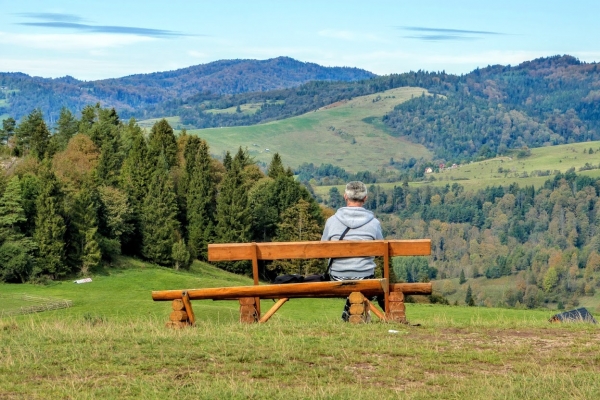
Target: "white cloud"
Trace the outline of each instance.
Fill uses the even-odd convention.
[[[96,49],[119,47],[157,40],[149,37],[133,35],[97,34],[25,34],[0,32],[0,44],[42,49],[70,51],[95,50]]]

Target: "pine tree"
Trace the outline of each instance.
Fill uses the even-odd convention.
[[[172,128],[165,119],[162,119],[153,125],[149,136],[148,145],[148,154],[151,165],[157,165],[162,154],[164,157],[169,170],[177,164],[177,142]]]
[[[277,222],[279,221],[279,214],[275,197],[273,193],[274,189],[274,183],[273,179],[267,177],[256,183],[248,193],[249,199],[249,207],[251,211],[252,223],[252,240],[265,242],[270,241],[275,232]]]
[[[36,247],[34,242],[23,234],[22,225],[26,220],[23,208],[19,178],[16,176],[10,180],[4,193],[0,200],[0,280],[9,281],[18,281],[23,282],[27,281],[31,273],[33,265],[33,259],[32,255]]]
[[[10,139],[14,134],[15,133],[16,121],[11,117],[7,118],[2,121],[2,129],[0,129],[0,140],[5,143],[8,143]]]
[[[281,214],[281,222],[277,224],[277,229],[274,241],[288,242],[289,241],[316,241],[320,240],[322,232],[322,226],[310,215],[310,203],[301,198],[296,204],[290,207]],[[315,259],[311,260],[293,260],[289,261],[279,260],[274,261],[268,268],[286,273],[299,273],[305,275],[319,272],[323,272],[324,268],[323,260]]]
[[[174,263],[174,269],[178,270],[181,268],[187,268],[190,263],[191,257],[186,245],[183,239],[181,239],[173,244],[172,249],[172,256]]]
[[[251,217],[250,211],[248,207],[248,195],[244,185],[241,168],[241,163],[234,160],[230,168],[227,172],[221,185],[219,196],[217,199],[216,232],[216,238],[218,242],[225,243],[241,243],[246,242],[250,239]],[[225,269],[235,272],[247,272],[248,268],[248,263],[222,263]]]
[[[337,188],[334,185],[329,191],[329,197],[328,206],[334,209],[344,206],[344,199]]]
[[[459,279],[459,284],[461,284],[461,285],[465,283],[466,282],[466,278],[464,272],[465,271],[461,269]]]
[[[68,257],[74,265],[84,276],[99,265],[102,257],[99,242],[100,238],[98,234],[98,194],[91,184],[87,183],[76,195],[71,214],[71,220],[74,230],[71,235],[71,241],[72,245],[68,253]]]
[[[233,160],[229,151],[227,151],[224,157],[223,164],[224,168],[225,166],[226,171],[229,171],[231,168]]]
[[[11,240],[19,239],[23,236],[21,227],[26,221],[25,213],[22,204],[21,188],[20,181],[18,176],[14,176],[9,182],[0,200],[0,242]]]
[[[142,255],[147,259],[155,263],[162,265],[172,265],[172,251],[173,245],[176,241],[177,232],[179,225],[177,219],[177,206],[175,194],[168,170],[167,162],[165,157],[161,157],[161,162],[154,172],[151,180],[150,185],[141,210]]]
[[[275,153],[272,158],[272,160],[269,166],[267,175],[271,178],[275,179],[280,176],[286,175],[286,172],[281,159],[280,155],[277,153]]]
[[[470,306],[474,306],[475,305],[471,287],[470,284],[467,289],[465,300],[466,305]]]
[[[30,154],[40,160],[41,160],[45,157],[50,135],[50,133],[44,120],[41,110],[36,109],[23,119],[16,129],[15,132],[17,139],[18,152],[21,154]]]
[[[189,188],[186,196],[187,212],[186,216],[188,232],[188,242],[192,257],[206,260],[207,256],[207,246],[214,234],[214,220],[216,196],[216,186],[212,175],[211,162],[208,145],[204,140],[190,146],[197,151],[194,156],[190,154],[186,160],[186,172],[189,182]],[[190,141],[190,143],[195,143],[195,141]]]
[[[62,195],[57,179],[48,166],[44,166],[40,174],[40,192],[36,202],[36,208],[37,212],[34,239],[37,243],[38,247],[38,255],[35,267],[32,274],[36,276],[48,274],[55,279],[67,273],[67,268],[65,262],[65,246],[64,237],[66,229],[64,219],[62,215]]]
[[[56,141],[57,145],[57,150],[60,151],[65,150],[69,141],[78,131],[79,122],[67,108],[63,107],[61,110],[59,118],[57,122],[56,131],[53,137]]]
[[[149,165],[147,151],[147,145],[141,130],[131,130],[131,148],[123,164],[120,177],[120,187],[127,196],[127,201],[131,208],[131,222],[134,228],[129,232],[125,232],[123,239],[123,248],[131,254],[140,254],[142,241],[141,232],[142,206],[146,198],[153,168]]]

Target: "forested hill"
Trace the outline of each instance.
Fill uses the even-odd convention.
[[[536,147],[600,139],[600,70],[597,63],[583,63],[571,56],[555,56],[526,62],[515,67],[507,66],[492,66],[477,70],[460,77],[442,74],[423,80],[423,87],[442,96],[416,98],[397,106],[395,110],[384,117],[384,121],[395,135],[406,137],[431,149],[440,161],[458,161],[479,155],[485,157],[506,153],[509,148]]]
[[[223,60],[171,71],[133,75],[121,78],[84,82],[68,76],[62,78],[52,79],[33,77],[20,73],[0,73],[0,115],[7,114],[16,119],[28,114],[35,108],[40,108],[47,119],[51,122],[57,119],[62,107],[68,107],[73,113],[82,110],[86,105],[99,102],[105,106],[114,108],[126,115],[151,105],[175,99],[187,98],[200,93],[212,93],[216,95],[264,91],[292,87],[311,81],[352,81],[375,77],[373,73],[358,68],[340,67],[325,67],[312,63],[304,63],[285,56],[267,60]]]

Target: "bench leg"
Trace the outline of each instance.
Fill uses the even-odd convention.
[[[182,299],[175,299],[172,303],[172,311],[169,317],[169,321],[166,323],[166,327],[178,329],[190,326],[190,322],[188,313],[186,312],[185,305]]]
[[[240,323],[254,323],[259,321],[259,315],[255,298],[253,297],[249,297],[245,298],[239,298],[240,308]]]
[[[390,292],[389,297],[389,304],[388,321],[393,322],[406,323],[406,317],[404,300],[404,296],[403,292]]]
[[[352,292],[348,298],[350,305],[349,313],[350,315],[348,321],[351,323],[356,324],[368,322],[369,318],[369,309],[368,305],[367,300],[363,294],[359,292]]]

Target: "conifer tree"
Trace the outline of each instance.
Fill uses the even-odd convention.
[[[466,278],[464,272],[465,271],[461,269],[460,275],[459,278],[459,284],[461,284],[461,285],[466,282]]]
[[[216,186],[212,176],[211,163],[208,146],[205,141],[199,140],[196,144],[191,145],[192,149],[196,148],[196,153],[192,158],[191,154],[186,161],[186,168],[189,181],[189,187],[186,198],[187,210],[187,215],[188,243],[192,256],[206,261],[207,255],[207,245],[214,234],[214,220],[216,196]],[[191,144],[197,141],[190,141]]]
[[[66,149],[68,143],[71,138],[78,132],[78,127],[79,123],[67,107],[62,107],[59,118],[57,122],[56,131],[53,137],[55,139],[57,146],[57,150],[60,151]]]
[[[131,222],[134,228],[130,231],[126,232],[123,238],[123,248],[129,252],[135,254],[140,252],[141,248],[141,224],[142,206],[146,198],[151,177],[152,169],[148,162],[148,153],[146,141],[141,130],[131,130],[131,148],[123,164],[120,177],[120,186],[127,196],[127,201],[131,208]]]
[[[20,154],[25,154],[29,153],[33,156],[40,160],[42,160],[46,154],[50,133],[44,120],[41,110],[36,109],[23,119],[17,127],[15,132],[18,141],[17,144]]]
[[[273,179],[266,177],[255,184],[248,193],[249,199],[249,207],[251,211],[252,221],[252,236],[253,240],[264,242],[270,241],[275,232],[276,225],[279,220],[279,213],[276,199],[273,193],[274,189],[274,183]]]
[[[21,227],[26,221],[25,213],[22,205],[22,201],[20,181],[18,176],[14,176],[9,182],[0,200],[0,242],[11,240],[19,239],[23,236]]]
[[[0,134],[1,134],[0,138],[3,142],[8,143],[10,139],[14,134],[15,133],[16,121],[11,117],[7,118],[2,121],[2,129],[0,129]]]
[[[280,155],[277,153],[275,153],[272,158],[272,160],[269,166],[267,176],[268,176],[273,179],[275,179],[278,177],[286,174],[286,172],[281,159]]]
[[[102,257],[101,249],[99,245],[98,224],[98,195],[95,189],[90,183],[87,183],[76,195],[73,204],[73,209],[71,213],[71,220],[74,230],[71,236],[72,249],[67,256],[75,263],[74,267],[79,270],[83,275],[87,275],[91,270],[99,265]]]
[[[172,265],[172,249],[177,237],[179,225],[177,219],[177,204],[174,189],[169,174],[166,157],[162,156],[160,158],[161,163],[155,170],[152,176],[147,194],[144,200],[141,212],[142,254],[145,258],[155,263],[162,265]]]
[[[471,287],[470,284],[467,289],[465,300],[466,305],[470,306],[474,306],[475,305]]]
[[[169,170],[177,164],[177,144],[173,129],[165,119],[162,119],[153,125],[148,140],[148,154],[151,161],[151,165],[157,165],[162,154],[163,155]]]
[[[64,219],[62,215],[62,194],[57,179],[47,164],[43,168],[40,174],[40,192],[36,202],[36,226],[34,235],[34,239],[38,246],[38,255],[33,273],[36,276],[48,274],[55,279],[67,273],[67,268],[65,262],[65,246],[64,237],[66,228]]]
[[[181,239],[174,243],[172,247],[172,256],[174,263],[174,269],[178,270],[181,268],[186,268],[190,265],[191,257],[183,239]]]
[[[232,160],[233,162],[231,155],[229,151],[227,151],[224,157],[223,164],[224,168],[225,166],[226,171],[228,171],[230,170],[232,165]]]
[[[233,160],[230,168],[227,172],[221,185],[219,195],[217,199],[217,213],[216,238],[218,242],[225,243],[241,243],[246,242],[250,239],[251,219],[251,215],[248,206],[248,195],[244,185],[241,168],[241,163],[237,160]],[[233,272],[247,272],[248,267],[247,263],[238,263],[231,263],[223,264],[224,268]]]
[[[281,222],[278,223],[274,241],[288,242],[289,241],[316,241],[320,240],[322,232],[322,227],[312,216],[310,212],[310,202],[301,199],[296,203],[283,212],[281,216]],[[269,268],[274,270],[278,270],[285,273],[299,273],[305,275],[313,273],[322,272],[324,267],[322,260],[315,259],[313,260],[290,260],[292,261],[277,260],[272,263]]]
[[[22,226],[25,221],[25,213],[22,206],[22,202],[19,178],[16,176],[10,180],[4,193],[0,200],[0,280],[26,282],[30,275],[33,265],[33,252],[36,248],[35,243],[31,239],[23,234]]]

